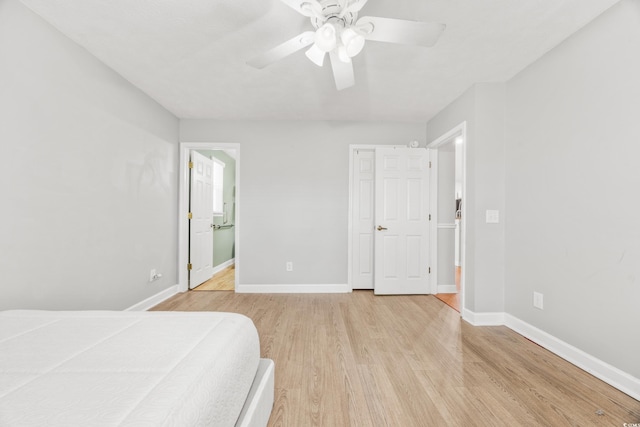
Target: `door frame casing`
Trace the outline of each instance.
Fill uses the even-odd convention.
[[[466,234],[468,196],[467,191],[467,125],[465,120],[427,145],[427,148],[435,150],[458,137],[462,137],[463,141],[461,150],[462,162],[462,197],[461,230],[460,261],[461,267],[460,290],[460,315],[462,316],[465,307],[466,257],[466,244],[467,232]],[[432,169],[434,176],[430,183],[432,194],[437,195],[431,198],[431,207],[430,209],[434,216],[430,224],[431,234],[431,248],[430,253],[433,278],[437,285],[438,246],[437,229],[438,217],[437,219],[438,205],[437,189],[438,187],[438,178],[437,173],[438,167],[437,160]]]
[[[178,292],[185,292],[189,290],[187,268],[189,257],[189,225],[188,221],[190,180],[188,164],[190,151],[195,150],[235,150],[235,161],[236,166],[235,175],[236,186],[235,195],[235,228],[234,232],[235,246],[235,292],[239,292],[240,274],[240,243],[239,239],[240,221],[240,151],[240,143],[204,142],[180,142],[179,147],[179,182],[178,195],[179,199],[178,218]]]

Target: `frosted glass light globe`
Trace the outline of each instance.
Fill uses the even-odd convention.
[[[332,23],[327,23],[322,26],[316,30],[314,41],[316,46],[321,50],[325,52],[330,52],[336,47],[337,39],[336,32],[337,34],[336,28]]]
[[[365,39],[363,35],[351,28],[347,28],[342,32],[341,37],[342,42],[346,48],[346,52],[349,57],[353,57],[360,53],[363,48],[365,43]]]

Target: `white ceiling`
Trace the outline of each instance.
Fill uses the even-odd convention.
[[[253,69],[245,64],[248,59],[312,27],[309,21],[278,0],[21,0],[26,5],[180,118],[210,118],[224,120],[262,119],[317,120],[353,120],[425,122],[476,82],[500,82],[510,78],[619,0],[371,0],[359,14],[366,15],[444,23],[448,27],[434,48],[368,42],[363,52],[354,59],[356,86],[339,92],[335,89],[330,65],[320,68],[310,62],[301,51],[262,70]]]

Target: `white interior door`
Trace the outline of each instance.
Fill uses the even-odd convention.
[[[425,148],[376,148],[375,153],[375,257],[375,294],[430,294],[429,269],[429,153]]]
[[[374,269],[373,261],[374,249],[374,205],[375,153],[374,149],[359,149],[354,152],[353,159],[353,181],[352,186],[353,190],[352,235],[352,289],[374,289],[374,279],[373,275]]]
[[[191,266],[189,278],[189,285],[192,289],[211,278],[213,274],[213,179],[213,160],[192,150],[191,155],[192,168],[190,170],[191,179],[190,188],[190,211],[191,215],[189,235],[189,262]]]

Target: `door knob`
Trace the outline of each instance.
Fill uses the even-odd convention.
[[[378,231],[388,230],[387,229],[386,227],[383,227],[379,225],[377,228]]]

